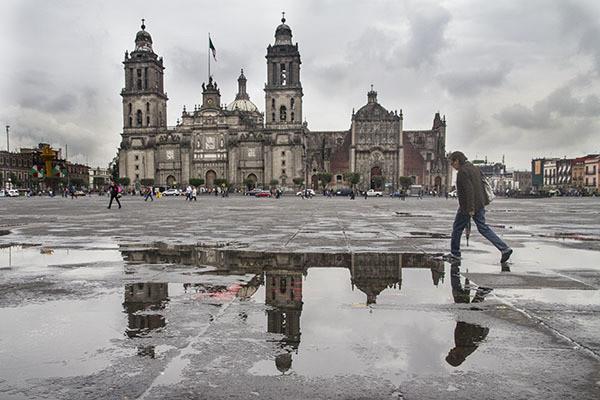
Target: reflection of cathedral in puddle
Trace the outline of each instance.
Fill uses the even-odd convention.
[[[125,286],[123,307],[128,315],[128,324],[126,333],[129,338],[141,338],[148,337],[151,331],[164,327],[166,323],[165,317],[159,312],[165,308],[165,302],[168,301],[168,283],[134,283]],[[154,346],[138,346],[138,355],[146,355],[154,358]]]
[[[303,304],[302,299],[302,270],[273,270],[266,271],[265,278],[266,283],[265,300],[266,305],[272,307],[267,312],[267,329],[269,333],[283,334],[283,339],[279,342],[284,351],[276,357],[275,362],[277,368],[280,372],[284,373],[290,369],[292,364],[292,352],[297,352],[300,341],[300,318]]]
[[[437,286],[444,276],[444,262],[433,258],[429,255],[422,253],[356,253],[351,255],[351,283],[367,295],[367,305],[376,303],[377,296],[384,290],[388,288],[394,288],[401,289],[402,281],[402,268],[414,268],[431,269],[433,285]]]

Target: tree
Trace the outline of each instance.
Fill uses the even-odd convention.
[[[360,182],[360,173],[354,172],[348,172],[344,174],[344,179],[351,184],[351,185],[354,190],[354,186]]]
[[[250,190],[254,188],[256,184],[255,180],[250,178],[245,178],[243,182],[247,189]]]
[[[20,187],[21,185],[21,181],[18,179],[16,174],[11,172],[9,175],[9,178],[12,183],[14,187]]]
[[[77,177],[75,177],[70,179],[70,184],[76,187],[80,187],[86,186],[86,182],[84,179]]]
[[[206,181],[202,178],[190,178],[189,180],[189,184],[194,187],[198,187],[204,184],[205,182]]]
[[[321,182],[323,188],[324,190],[331,181],[333,176],[331,173],[325,172],[323,172],[318,174],[318,178]]]
[[[375,175],[377,176],[373,176],[371,181],[373,186],[377,188],[383,188],[385,183],[385,179],[384,177],[380,175]]]
[[[296,177],[298,178],[293,178],[293,182],[295,185],[302,186],[304,183],[304,178]]]
[[[140,180],[140,182],[142,186],[151,187],[154,185],[154,179],[150,178],[144,178]]]
[[[401,176],[399,179],[399,183],[402,189],[408,189],[413,183],[413,181],[411,177],[405,176]]]
[[[270,181],[270,185],[273,187],[274,187],[278,185],[279,185],[279,181],[277,179],[273,179]]]
[[[105,179],[106,178],[97,176],[93,178],[93,184],[95,188],[99,188],[104,186],[105,184]]]
[[[130,182],[130,178],[126,177],[122,177],[118,179],[118,183],[122,185],[123,186],[129,186]]]
[[[223,178],[218,178],[214,179],[214,185],[217,186],[223,187],[228,185],[227,179]]]

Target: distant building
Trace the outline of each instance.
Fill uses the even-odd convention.
[[[557,164],[558,158],[551,158],[546,160],[545,158],[543,168],[544,168],[544,172],[543,187],[548,189],[557,188]]]
[[[97,168],[89,168],[89,188],[95,189],[97,190],[102,188],[110,182],[111,177],[111,173],[109,169],[105,168],[95,167]]]
[[[588,157],[585,160],[585,166],[584,185],[585,189],[589,192],[597,192],[600,188],[600,155],[596,156]]]
[[[525,193],[530,193],[532,186],[532,173],[529,171],[513,171],[513,189]]]
[[[535,190],[539,190],[543,189],[544,185],[544,164],[545,158],[532,159],[532,188]]]
[[[573,159],[564,158],[556,160],[556,184],[558,187],[567,189],[572,187],[572,173]]]
[[[34,167],[45,168],[41,155],[42,149],[49,144],[44,143],[40,143],[37,148],[22,148],[17,152],[0,151],[0,181],[3,186],[11,185],[20,188],[32,188],[39,184],[45,186],[46,182],[42,179],[32,175]],[[87,186],[89,179],[88,166],[82,164],[72,163],[62,158],[62,154],[60,150],[56,152],[57,158],[52,161],[52,166],[64,172],[65,176],[64,183],[71,181],[77,186]]]

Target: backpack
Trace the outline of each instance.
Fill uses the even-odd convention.
[[[117,185],[117,193],[121,193],[123,192],[123,188],[119,185]]]
[[[486,205],[490,204],[495,198],[496,197],[490,182],[485,176],[481,175],[481,182],[484,196],[485,204]]]

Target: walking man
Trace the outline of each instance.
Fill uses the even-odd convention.
[[[459,203],[459,207],[453,225],[451,241],[451,253],[446,256],[450,261],[459,260],[461,256],[460,247],[460,240],[464,229],[472,218],[476,225],[479,232],[497,248],[501,253],[500,263],[505,263],[510,257],[513,251],[503,240],[501,240],[485,222],[485,205],[489,204],[482,185],[482,177],[480,169],[467,161],[466,155],[459,151],[455,151],[450,156],[451,166],[458,171],[456,184]]]
[[[147,201],[149,198],[153,203],[153,188],[151,187],[147,187],[146,189],[146,193],[144,199],[144,201]]]
[[[113,201],[114,198],[119,206],[119,210],[121,208],[121,204],[118,197],[119,195],[119,188],[118,184],[114,181],[111,181],[110,188],[110,199],[109,204],[107,208],[110,209]]]

